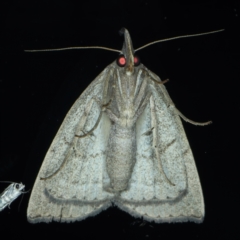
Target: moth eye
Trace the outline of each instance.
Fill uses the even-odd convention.
[[[20,187],[19,183],[18,185],[17,183],[15,187],[17,188],[15,189],[17,189],[21,188]]]
[[[122,55],[120,55],[117,60],[117,62],[118,66],[123,67],[125,66],[126,62],[126,58]]]
[[[140,60],[138,56],[134,56],[134,66],[136,66],[140,65]]]

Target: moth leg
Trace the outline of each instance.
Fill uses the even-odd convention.
[[[204,122],[196,122],[192,120],[191,120],[186,117],[174,106],[172,106],[176,109],[175,110],[180,117],[185,121],[190,123],[194,125],[203,126],[208,125],[212,123],[212,121]]]
[[[108,115],[109,118],[115,123],[119,123],[120,125],[119,120],[119,118],[108,108],[107,107],[106,111]]]
[[[111,99],[113,94],[116,95],[114,96],[116,101],[115,100],[116,107],[120,113],[121,112],[123,111],[122,106],[126,104],[126,96],[122,88],[123,87],[121,82],[120,79],[119,72],[117,71],[116,71],[113,73],[114,75],[115,82],[114,80],[114,85],[113,90],[114,88],[114,94],[113,91],[112,90],[111,95],[110,99]],[[106,107],[106,112],[111,121],[115,122],[113,123],[121,124],[120,121],[120,117],[116,116],[113,112],[110,107]]]
[[[55,172],[50,175],[46,177],[40,177],[40,180],[46,180],[51,178],[57,174],[64,166],[69,158],[72,149],[75,149],[76,144],[78,140],[78,138],[74,138],[69,147],[69,149],[63,161],[60,166]],[[97,103],[98,101],[96,99],[92,98],[89,102],[86,108],[83,116],[82,117],[84,122],[86,121],[93,104],[94,99]],[[97,126],[99,122],[97,120]],[[76,131],[80,131],[78,128]],[[100,116],[101,118],[101,115],[102,111],[101,111]],[[86,136],[90,134],[89,132]],[[81,126],[77,127],[79,128],[80,127],[81,129]],[[100,117],[99,120],[100,122]]]
[[[127,91],[127,84],[123,84],[123,82],[120,77],[118,70],[114,73],[116,77],[115,80],[115,85],[118,87],[114,88],[115,90],[115,103],[119,113],[120,113],[118,117],[115,112],[113,112],[111,108],[107,108],[106,111],[109,117],[113,122],[118,124],[121,125],[123,120],[126,116],[121,116],[121,113],[129,111],[130,113],[128,117],[128,119],[130,119],[131,124],[130,125],[135,123],[144,110],[149,101],[150,97],[151,97],[152,93],[147,89],[149,84],[146,78],[146,76],[142,76],[143,74],[147,76],[146,71],[139,70],[139,73],[138,73],[136,86],[132,89],[129,95],[131,96],[131,101],[130,106],[128,102],[129,96],[128,97],[126,93]]]
[[[111,94],[108,94],[108,87],[111,75],[113,73],[113,69],[110,69],[109,73],[107,75],[107,79],[106,79],[103,91],[103,99],[105,99],[105,100],[109,99],[109,100],[106,104],[102,104],[102,102],[94,97],[93,99],[97,102],[100,107],[101,105],[101,111],[95,124],[92,129],[82,135],[80,135],[76,134],[75,137],[81,138],[85,137],[89,135],[97,128],[102,116],[102,112],[106,111],[107,107],[111,104],[112,100],[112,91]]]
[[[138,87],[136,86],[134,94],[134,97],[136,97],[134,101],[134,112],[135,110],[134,121],[136,122],[138,118],[142,113],[149,102],[150,96],[151,98],[152,93],[147,89],[149,85],[147,79],[149,74],[145,71],[144,70],[138,73],[138,81],[143,73],[146,76],[144,76],[142,81],[140,87]]]
[[[39,178],[42,180],[46,180],[53,177],[54,176],[63,168],[66,163],[72,149],[75,151],[76,151],[76,147],[77,140],[78,138],[82,138],[90,135],[97,127],[100,121],[102,116],[102,112],[106,111],[107,106],[111,103],[112,99],[111,98],[113,96],[110,96],[110,99],[107,104],[102,104],[101,109],[101,111],[95,124],[91,130],[86,133],[85,133],[82,135],[75,134],[75,138],[70,145],[68,152],[61,165],[54,173],[47,177],[43,177]],[[101,105],[100,100],[97,99],[93,97],[89,102],[84,112],[84,114],[80,122],[84,122],[86,121],[92,107],[94,99],[98,104],[99,105]],[[108,94],[108,85],[111,74],[113,70],[111,69],[108,74],[104,85],[103,95],[103,99],[107,99],[106,98]],[[78,129],[77,127],[76,132],[82,131],[81,128],[81,124],[79,124]]]
[[[107,73],[107,75],[104,86],[103,91],[103,98],[107,103],[103,104],[100,100],[94,97],[91,99],[96,101],[101,109],[101,111],[95,124],[91,130],[90,130],[86,133],[83,132],[83,130],[81,131],[85,134],[81,135],[76,134],[75,137],[82,138],[87,136],[91,134],[97,127],[100,121],[102,116],[102,112],[106,111],[106,109],[110,104],[112,100],[112,91],[111,94],[108,94],[109,82],[113,72],[113,69],[109,69],[111,70]],[[107,101],[108,99],[108,102]]]
[[[153,97],[151,97],[150,100],[151,116],[152,120],[151,120],[153,128],[153,148],[155,152],[157,160],[159,164],[159,169],[162,173],[164,177],[169,184],[173,186],[175,186],[175,184],[171,182],[164,171],[162,163],[158,149],[157,145],[158,147],[157,129],[157,125],[156,116],[155,111],[156,113],[155,105]]]
[[[75,134],[75,137],[81,138],[85,137],[89,135],[97,128],[102,116],[102,114],[105,110],[106,111],[107,108],[111,102],[111,98],[107,104],[104,104],[102,105],[100,113],[96,122],[92,129],[90,130],[86,133],[82,135],[79,135]],[[99,102],[98,100],[95,102]]]
[[[102,110],[101,110],[97,120],[95,124],[91,130],[90,130],[86,133],[82,135],[79,135],[75,134],[75,137],[82,138],[87,136],[91,134],[97,127],[100,121],[102,116],[102,112],[105,111],[104,105],[105,106],[104,104],[102,107]],[[110,103],[106,104],[107,105]]]
[[[120,72],[116,71],[114,73],[115,80],[114,82],[115,88],[114,86],[114,91],[116,102],[116,106],[119,112],[122,112],[123,108],[122,110],[122,104],[120,103],[125,103],[126,98],[127,98],[126,94],[123,93],[122,86],[120,79],[119,73]]]
[[[156,75],[156,74],[149,70],[147,71],[145,70],[147,73],[150,79],[155,82],[159,84],[163,83],[163,84],[167,82],[168,81],[170,80],[168,79],[167,79],[163,81],[160,79],[161,78]]]
[[[134,96],[134,102],[135,106],[140,105],[141,105],[142,100],[144,96],[146,93],[146,89],[148,86],[148,81],[146,80],[147,72],[145,71],[139,70],[139,72],[137,78],[137,83],[135,87]],[[140,80],[141,78],[142,80],[142,81]],[[143,75],[145,76],[142,76]]]
[[[158,84],[164,84],[168,82],[170,80],[168,79],[161,81],[156,80],[150,76],[149,76],[151,80]]]
[[[212,123],[212,121],[202,122],[198,122],[191,120],[182,114],[176,107],[169,95],[166,91],[164,86],[163,85],[159,85],[168,103],[168,107],[174,108],[174,110],[176,113],[178,115],[185,121],[190,123],[194,125],[203,126],[208,125]],[[168,79],[162,82],[160,82],[160,78],[155,75],[155,74],[150,71],[149,71],[151,79],[158,83],[165,83]]]
[[[150,97],[151,99],[152,93],[150,92],[148,92],[146,96],[140,106],[139,105],[137,111],[136,109],[136,114],[134,116],[134,121],[136,122],[139,116],[141,115],[149,101]]]

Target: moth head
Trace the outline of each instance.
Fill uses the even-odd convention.
[[[14,189],[18,190],[19,191],[23,190],[25,187],[26,186],[21,183],[14,183]]]
[[[127,75],[132,75],[134,72],[134,66],[138,66],[140,63],[140,61],[138,57],[134,55],[134,51],[130,35],[127,29],[123,28],[119,31],[121,32],[119,33],[124,35],[124,42],[122,50],[122,54],[118,57],[117,62],[118,66],[123,67],[124,67]]]

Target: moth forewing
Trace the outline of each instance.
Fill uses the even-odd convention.
[[[201,186],[192,153],[179,116],[192,123],[206,126],[207,123],[196,123],[183,116],[175,107],[159,77],[149,70],[134,57],[134,51],[129,33],[125,28],[123,32],[125,38],[120,57],[106,68],[86,89],[76,101],[66,116],[46,155],[41,168],[36,179],[29,203],[27,214],[28,219],[31,223],[56,221],[67,222],[79,220],[92,216],[107,208],[113,204],[135,216],[142,217],[147,220],[158,222],[170,222],[187,221],[202,222],[204,215],[204,204]]]

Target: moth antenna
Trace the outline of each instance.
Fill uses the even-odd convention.
[[[45,52],[62,51],[69,50],[86,49],[101,49],[115,52],[122,53],[122,51],[120,50],[110,48],[106,47],[98,46],[87,46],[83,47],[79,46],[81,47],[69,47],[61,48],[49,49],[31,50],[23,50],[26,52]],[[154,41],[147,44],[135,50],[135,52],[147,47],[154,44],[161,42],[163,42],[177,39],[184,38],[199,36],[204,35],[211,34],[223,31],[226,29],[220,29],[222,30],[211,31],[209,32],[196,34],[184,35],[170,38],[159,40]],[[120,32],[121,34],[121,29]]]
[[[183,38],[185,38],[199,36],[204,35],[211,34],[223,31],[226,29],[222,29],[220,30],[213,31],[202,33],[196,34],[184,35],[170,38],[159,40],[154,41],[147,44],[135,50],[135,52],[147,47],[154,44],[167,41],[178,39]]]
[[[100,46],[88,46],[84,47],[69,47],[63,48],[49,49],[33,50],[23,50],[26,52],[45,52],[60,51],[70,50],[83,49],[102,49],[115,52],[121,53],[121,51],[116,49],[109,48]]]
[[[2,183],[13,183],[15,182],[7,181],[0,181]]]

